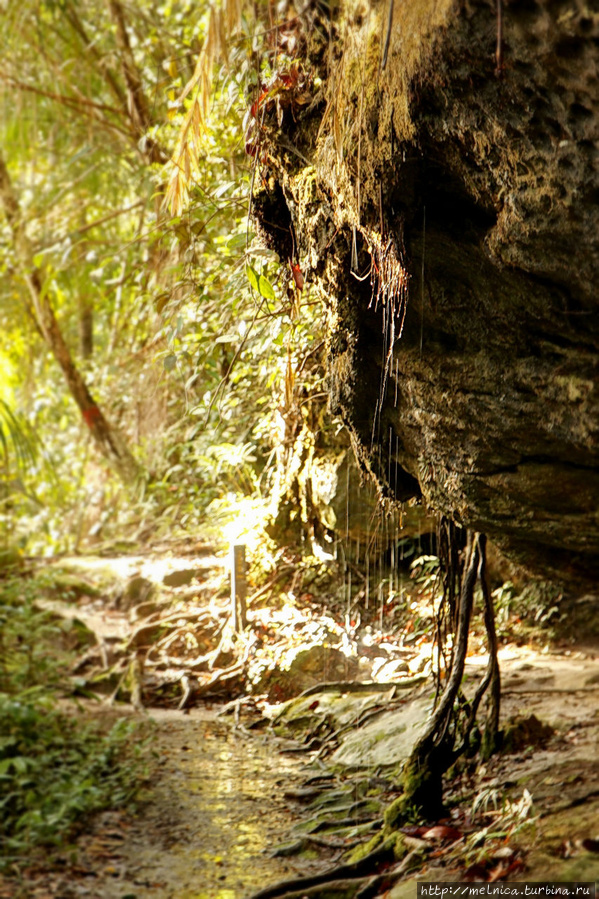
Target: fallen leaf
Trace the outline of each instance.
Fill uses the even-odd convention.
[[[436,825],[426,830],[422,835],[423,839],[432,841],[441,840],[450,840],[454,841],[462,838],[463,834],[461,831],[453,827],[446,825]]]
[[[504,860],[497,865],[491,869],[488,875],[488,883],[494,883],[507,875],[509,869],[509,866]]]
[[[516,852],[509,846],[504,846],[499,848],[493,852],[493,858],[503,860],[512,858]]]

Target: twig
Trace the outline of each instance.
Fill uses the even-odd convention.
[[[321,683],[308,688],[297,696],[294,702],[301,698],[308,697],[317,693],[349,692],[354,693],[383,692],[388,692],[391,688],[402,689],[408,689],[417,686],[429,679],[426,675],[419,675],[398,681],[388,682],[353,682],[355,681],[327,682]]]
[[[141,200],[133,204],[114,211],[102,217],[82,226],[76,228],[70,233],[78,236],[119,216],[125,214],[134,210],[145,204],[145,200]]]
[[[182,710],[186,707],[192,692],[192,688],[191,683],[189,677],[185,674],[183,674],[180,681],[183,689],[183,694],[181,699],[177,707],[179,711]]]
[[[269,591],[280,578],[289,572],[294,570],[294,566],[290,564],[285,564],[278,568],[276,572],[269,579],[266,584],[251,595],[247,600],[248,607],[257,599]]]
[[[193,690],[194,698],[201,696],[208,692],[221,681],[233,679],[234,677],[243,673],[243,663],[236,663],[236,664],[228,668],[219,671],[213,675],[207,682],[200,684]]]

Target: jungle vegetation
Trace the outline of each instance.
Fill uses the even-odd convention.
[[[46,652],[35,652],[56,636],[56,624],[37,608],[19,575],[24,558],[83,552],[122,551],[145,545],[225,536],[262,547],[262,575],[272,574],[281,545],[317,564],[335,561],[330,549],[342,530],[314,490],[326,466],[348,458],[349,443],[341,422],[327,411],[325,373],[327,308],[304,280],[289,227],[277,251],[256,230],[251,208],[269,188],[260,128],[266,112],[281,119],[313,101],[294,58],[293,27],[279,36],[272,6],[251,8],[231,0],[216,8],[187,0],[149,0],[141,4],[112,0],[26,0],[2,8],[0,80],[0,556],[6,656],[0,674],[2,804],[17,856],[21,843],[70,832],[79,814],[131,799],[138,772],[123,725],[99,736],[83,730],[71,741],[70,726],[51,702],[61,658],[44,671]],[[444,551],[444,598],[436,623],[446,642],[456,633],[455,651],[448,653],[438,709],[406,772],[406,806],[434,814],[441,802],[441,776],[465,750],[492,752],[497,745],[499,681],[493,608],[485,566],[486,538],[441,522],[437,546]],[[473,704],[464,704],[459,693],[476,582],[490,649],[490,664]],[[30,786],[61,758],[65,765],[55,786],[63,801],[49,794],[42,814]],[[485,730],[474,729],[483,691],[492,693]],[[34,756],[33,735],[48,748],[41,758]]]

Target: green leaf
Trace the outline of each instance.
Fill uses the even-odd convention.
[[[251,232],[247,234],[247,236],[245,232],[233,235],[229,240],[226,245],[228,250],[233,251],[245,248],[246,244],[251,242],[253,235]]]
[[[253,267],[248,265],[246,268],[247,277],[251,287],[259,293],[259,281],[260,277]]]
[[[275,293],[272,285],[264,276],[260,275],[259,277],[258,288],[259,293],[265,298],[271,300],[275,300]]]
[[[165,293],[158,297],[155,301],[155,308],[157,313],[161,313],[167,304],[170,298],[170,293]]]
[[[248,265],[246,268],[246,272],[250,286],[265,298],[271,300],[275,300],[275,293],[272,284],[262,275],[258,274],[252,266]]]
[[[12,764],[15,771],[19,773],[26,773],[29,763],[29,761],[26,757],[18,756],[12,758]]]
[[[172,371],[176,367],[177,361],[177,357],[174,353],[164,357],[163,366],[166,371]]]

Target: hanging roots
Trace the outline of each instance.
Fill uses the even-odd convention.
[[[402,335],[407,308],[409,274],[402,261],[395,237],[391,236],[385,238],[377,232],[363,228],[362,232],[366,241],[371,258],[370,278],[372,287],[372,295],[369,308],[373,308],[376,313],[381,306],[383,318],[383,363],[381,371],[381,383],[373,421],[373,445],[377,426],[383,406],[389,376],[393,369],[395,345]]]
[[[391,235],[385,240],[376,232],[369,231],[365,235],[372,260],[371,276],[372,292],[370,306],[376,313],[380,304],[383,314],[383,332],[385,339],[385,355],[384,376],[386,380],[392,367],[394,345],[400,338],[403,331],[407,306],[408,273],[402,262],[397,250],[395,238]]]
[[[377,232],[368,231],[365,235],[372,260],[371,282],[373,287],[373,294],[370,306],[376,311],[380,303],[389,321],[393,321],[396,328],[396,338],[401,338],[407,305],[408,272],[404,266],[397,251],[395,238],[391,236],[385,241]]]
[[[404,789],[403,808],[417,807],[429,817],[436,817],[442,810],[442,777],[460,756],[481,749],[485,758],[496,749],[498,739],[500,680],[493,606],[486,578],[486,536],[478,533],[469,533],[464,547],[464,531],[449,522],[443,522],[439,551],[445,571],[443,582],[444,592],[437,618],[437,638],[444,641],[438,652],[439,666],[445,659],[444,677],[441,685],[441,671],[436,672],[439,686],[436,704],[426,729],[414,747],[403,773]],[[468,700],[461,688],[463,678],[476,581],[480,581],[489,654],[487,669],[473,697]],[[478,731],[475,726],[481,700],[488,690],[489,694],[486,720],[481,746],[474,738]],[[453,637],[453,647],[447,652],[447,643],[450,633]]]

